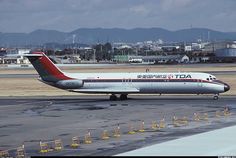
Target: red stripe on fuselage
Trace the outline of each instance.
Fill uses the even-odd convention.
[[[93,82],[99,81],[104,82],[102,81],[107,82],[111,81],[109,82],[115,81],[113,82],[130,82],[135,83],[136,81],[140,81],[147,82],[154,81],[159,82],[157,81],[164,82],[174,82],[172,81],[181,82],[186,82],[188,81],[198,83],[208,83],[220,85],[225,84],[224,82],[220,81],[221,82],[213,81],[209,81],[201,79],[188,79],[190,78],[183,79],[185,78],[181,79],[156,79],[140,78],[136,78],[130,79],[132,78],[126,79],[125,80],[125,81],[124,80],[124,79],[119,78],[115,79],[103,79],[99,78],[101,79],[85,79],[82,81]]]
[[[72,78],[65,76],[54,64],[48,57],[43,54],[45,53],[39,52],[34,52],[34,54],[41,54],[44,56],[40,57],[39,56],[39,60],[42,65],[43,66],[45,70],[47,70],[49,74],[56,78],[60,80],[65,80],[72,79]]]

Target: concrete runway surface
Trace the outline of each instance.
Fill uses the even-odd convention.
[[[49,156],[76,155],[115,155],[139,148],[195,134],[235,125],[236,123],[236,96],[220,96],[219,100],[213,100],[211,96],[188,96],[178,95],[158,96],[130,95],[127,101],[108,101],[109,96],[102,95],[96,96],[82,96],[76,97],[72,96],[65,97],[61,96],[57,97],[0,97],[0,150],[9,150],[10,155],[14,156],[17,147],[24,143],[27,156],[40,156],[45,155]],[[61,151],[54,151],[43,154],[39,153],[39,141],[52,141],[56,139],[61,139],[65,148]],[[174,115],[180,118],[185,116],[190,120],[187,126],[173,127],[172,119]],[[223,116],[219,118],[215,117],[215,111],[223,111],[224,106],[228,106],[233,114],[227,117]],[[152,121],[159,122],[164,116],[166,127],[157,131],[151,128]],[[79,149],[70,149],[71,138],[75,136],[79,136],[81,143]],[[193,121],[193,115],[195,112],[200,114],[207,113],[209,117],[208,121]],[[145,132],[138,132],[132,135],[128,134],[130,124],[137,130],[140,126],[143,119]],[[83,144],[84,137],[88,130],[90,130],[93,144]],[[119,124],[121,132],[121,137],[117,138],[113,138],[111,132]],[[101,140],[101,134],[103,130],[107,130],[110,135],[110,139],[106,140]]]

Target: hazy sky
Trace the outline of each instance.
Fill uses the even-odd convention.
[[[93,28],[97,27],[108,28],[127,28],[127,29],[139,27],[143,27],[147,28],[152,27],[159,27],[171,30],[175,30],[193,27],[209,28],[212,29],[225,32],[236,31],[236,0],[0,0],[0,32],[24,32],[28,33],[37,29],[52,29],[60,31],[69,32],[79,28]]]

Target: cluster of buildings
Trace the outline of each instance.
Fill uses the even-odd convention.
[[[148,41],[133,43],[112,43],[112,49],[108,51],[106,50],[102,50],[102,46],[101,44],[93,46],[76,47],[74,46],[66,51],[56,51],[56,48],[54,48],[49,51],[46,50],[45,52],[52,52],[47,54],[55,63],[69,64],[70,63],[80,63],[84,61],[89,61],[96,62],[96,56],[101,55],[101,52],[107,51],[103,60],[109,60],[109,62],[122,63],[131,63],[154,64],[171,64],[186,63],[227,62],[236,62],[236,41],[230,41],[208,42],[203,42],[199,40],[195,43],[165,43],[160,39],[156,41]],[[28,53],[33,49],[30,48],[0,48],[0,64],[29,64],[29,60],[21,55]],[[101,45],[101,50],[96,48]],[[109,55],[109,59],[105,58]]]
[[[230,41],[208,42],[203,42],[199,41],[195,43],[173,43],[165,44],[160,41],[156,42],[149,41],[145,42],[141,42],[134,44],[129,44],[131,45],[126,44],[122,46],[116,47],[122,50],[124,46],[128,49],[133,49],[136,53],[131,54],[127,54],[123,53],[114,56],[114,61],[119,62],[124,62],[154,64],[169,64],[174,63],[172,64],[181,63],[196,63],[219,62],[236,62],[236,41]],[[140,51],[143,52],[140,56]]]
[[[22,56],[24,54],[30,53],[31,49],[27,48],[0,48],[0,64],[29,64],[29,63],[28,59]]]

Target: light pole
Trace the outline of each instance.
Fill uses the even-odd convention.
[[[94,64],[96,61],[96,55],[95,52],[96,54],[96,49],[93,49],[94,57]]]

